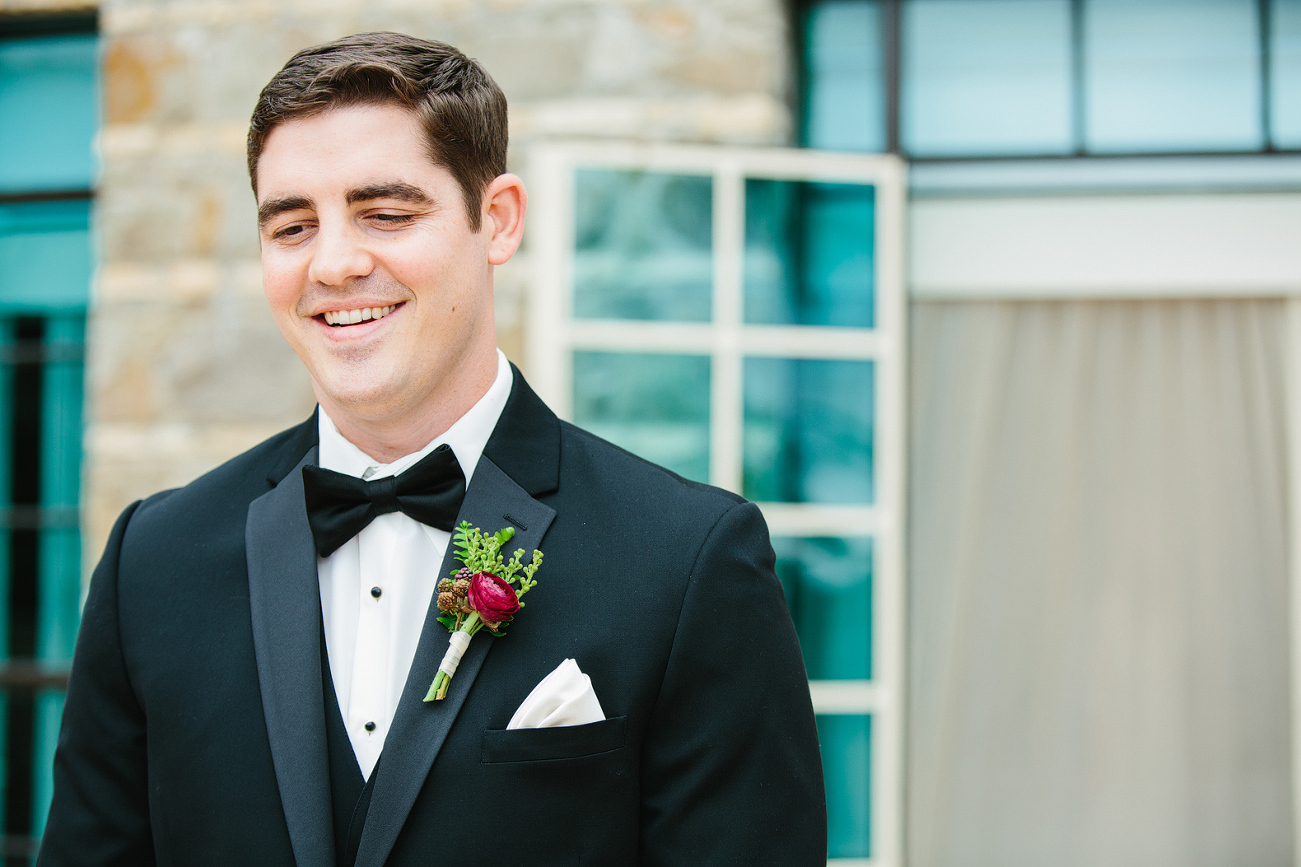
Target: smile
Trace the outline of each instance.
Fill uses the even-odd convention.
[[[333,326],[342,326],[354,324],[370,320],[377,320],[387,316],[395,310],[398,305],[390,305],[382,307],[364,308],[336,311],[328,311],[322,314],[326,324]]]

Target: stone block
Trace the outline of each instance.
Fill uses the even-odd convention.
[[[279,334],[264,301],[219,294],[204,304],[120,303],[98,307],[91,324],[92,353],[88,372],[92,417],[98,423],[162,424],[287,423],[306,414],[314,403],[307,373]]]

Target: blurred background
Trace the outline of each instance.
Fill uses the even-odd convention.
[[[499,345],[561,414],[684,475],[736,489],[763,506],[808,667],[825,759],[832,863],[843,865],[1285,865],[1297,863],[1301,727],[1301,287],[1301,0],[136,0],[0,0],[0,824],[5,864],[29,863],[50,796],[50,765],[84,582],[117,513],[134,499],[188,480],[312,412],[308,379],[266,313],[242,143],[256,92],[295,50],[355,31],[390,29],[448,41],[484,62],[511,100],[512,163],[533,196],[524,249],[496,274]]]

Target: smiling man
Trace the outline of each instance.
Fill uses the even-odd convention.
[[[40,865],[721,865],[813,865],[825,862],[825,813],[816,735],[803,667],[759,510],[735,495],[682,479],[556,419],[494,345],[493,268],[512,257],[523,233],[526,190],[506,169],[506,100],[484,70],[449,46],[393,34],[362,34],[298,53],[265,88],[254,111],[247,153],[258,209],[265,293],[280,330],[309,371],[320,408],[311,418],[184,487],[132,505],[118,521],[90,585],[55,763],[55,790]],[[450,534],[463,521],[515,549],[546,555],[523,611],[516,606],[527,581],[508,564],[465,556]],[[468,637],[477,621],[501,637]]]

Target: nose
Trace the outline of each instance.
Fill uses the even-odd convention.
[[[361,236],[345,221],[323,221],[319,225],[317,236],[314,240],[308,278],[315,283],[328,286],[342,286],[350,280],[367,276],[374,269],[374,261]]]

